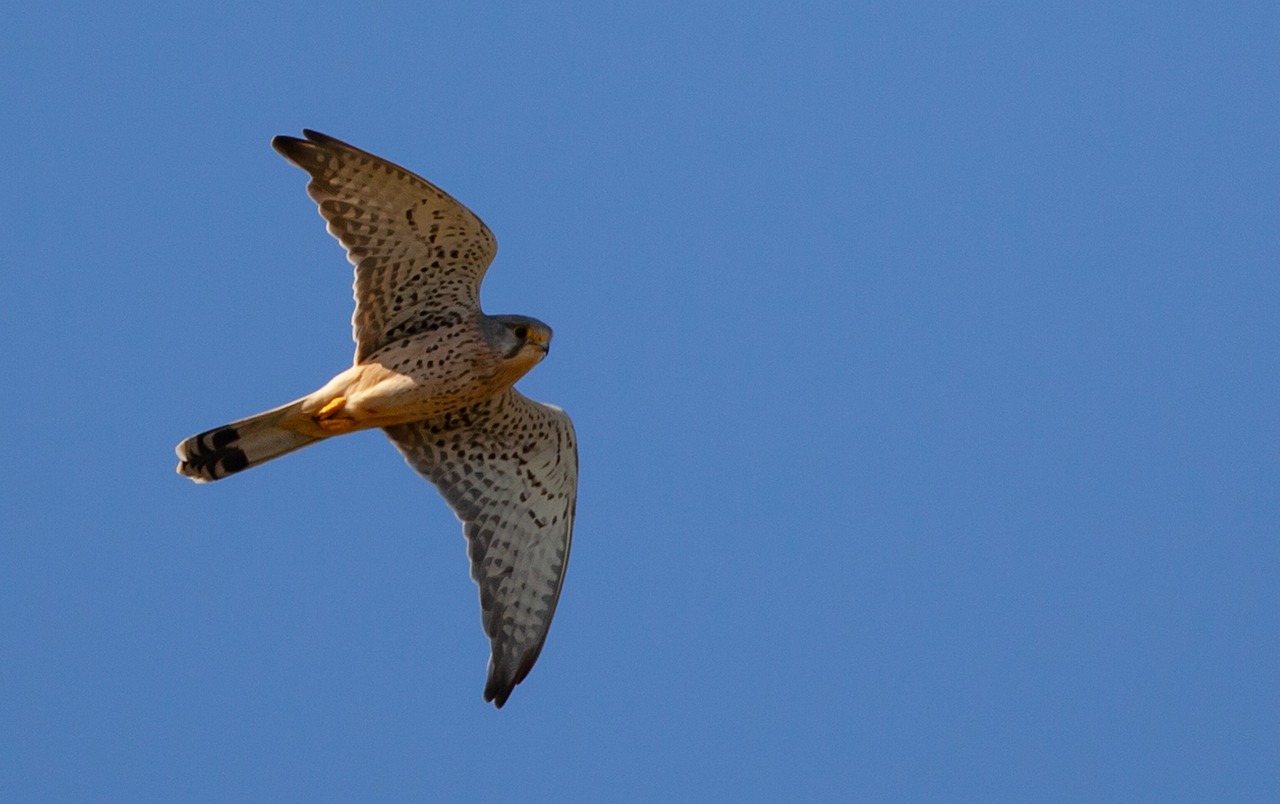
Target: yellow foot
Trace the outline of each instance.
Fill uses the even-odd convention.
[[[344,396],[338,396],[322,407],[316,414],[316,419],[321,419],[330,417],[339,411],[345,406],[346,400]]]
[[[350,431],[354,426],[354,421],[349,418],[338,418],[338,414],[342,412],[346,403],[345,397],[338,396],[322,407],[313,417],[318,426],[327,431],[336,433]]]

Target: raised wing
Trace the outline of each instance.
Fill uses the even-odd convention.
[[[546,637],[562,587],[570,548],[577,490],[577,447],[572,423],[563,410],[532,401],[512,389],[491,400],[439,418],[385,428],[386,432],[414,468],[434,483],[462,522],[469,547],[473,578],[479,586],[483,625],[492,649],[484,698],[500,708],[535,663]]]
[[[358,362],[393,340],[415,333],[455,323],[479,311],[479,289],[484,274],[496,252],[496,240],[485,224],[462,204],[426,180],[394,164],[327,135],[304,129],[305,140],[277,135],[271,145],[288,160],[311,174],[308,190],[328,224],[327,229],[342,244],[355,268],[353,332]]]

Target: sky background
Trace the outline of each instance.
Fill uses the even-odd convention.
[[[327,801],[457,800],[1278,801],[1280,790],[1280,9],[1270,3],[607,3],[354,5],[25,2],[7,11],[0,42],[5,252],[0,317],[6,413],[0,445],[0,791],[6,801]],[[582,466],[575,547],[559,612],[539,663],[500,713],[481,701],[487,651],[458,523],[378,432],[337,439],[209,487],[175,476],[173,448],[183,437],[309,393],[350,362],[351,270],[304,192],[305,176],[269,149],[270,137],[306,126],[343,138],[429,177],[484,217],[502,246],[483,288],[486,311],[532,314],[556,328],[555,349],[519,387],[572,413]]]

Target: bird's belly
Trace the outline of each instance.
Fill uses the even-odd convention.
[[[348,429],[383,427],[431,418],[486,400],[505,388],[492,372],[465,360],[437,362],[428,358],[394,361],[382,360],[375,358],[344,371],[308,398],[303,410],[308,416],[334,406],[337,399],[340,413],[330,416],[349,422]]]
[[[347,407],[354,419],[368,422],[368,426],[386,426],[425,419],[444,414],[488,399],[497,391],[471,378],[455,378],[436,376],[426,378],[403,374],[390,374],[379,382],[351,394],[347,399]]]

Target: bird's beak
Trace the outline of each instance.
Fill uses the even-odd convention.
[[[529,338],[527,342],[531,345],[537,348],[545,354],[549,352],[550,340],[538,334],[530,334]]]

